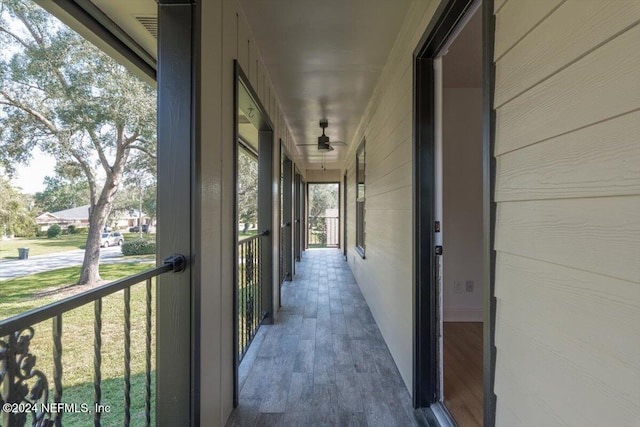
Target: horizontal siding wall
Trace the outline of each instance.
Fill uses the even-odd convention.
[[[273,123],[275,144],[273,194],[274,200],[279,200],[280,138],[288,152],[293,152],[292,139],[272,84],[239,3],[235,0],[209,0],[201,3],[202,18],[200,119],[200,174],[199,191],[201,226],[201,245],[199,249],[201,274],[200,282],[202,311],[200,320],[202,346],[201,363],[201,390],[200,399],[201,419],[210,425],[224,425],[232,411],[233,383],[233,272],[235,261],[233,257],[235,225],[233,199],[235,190],[233,153],[234,143],[234,60],[238,61]],[[274,209],[273,241],[274,260],[278,260],[279,205],[275,204]],[[274,268],[274,283],[277,283],[277,264]],[[277,290],[275,303],[277,307]]]
[[[436,9],[439,2],[435,0],[413,2],[353,140],[349,143],[350,149],[346,170],[348,175],[347,196],[347,237],[348,261],[409,391],[412,392],[413,330],[413,296],[412,159],[412,96],[413,74],[412,70],[413,52]],[[365,209],[366,259],[362,258],[355,250],[356,233],[355,182],[355,151],[362,140],[366,140],[366,202]]]
[[[331,169],[321,170],[313,169],[309,169],[305,171],[305,176],[306,182],[311,183],[331,182],[332,183],[342,183],[343,175],[342,171],[338,169]]]
[[[495,58],[496,156],[496,295],[497,299],[496,356],[497,426],[640,426],[640,1],[545,0],[508,0],[495,2],[496,24]]]

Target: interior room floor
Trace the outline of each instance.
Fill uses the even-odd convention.
[[[410,396],[368,307],[341,252],[337,249],[314,249],[305,251],[302,261],[296,264],[295,281],[285,283],[281,289],[282,306],[274,325],[265,325],[261,327],[241,365],[239,375],[239,406],[233,413],[226,426],[416,426]]]
[[[483,423],[483,324],[479,322],[445,322],[443,326],[444,346],[444,387],[445,405],[455,420],[459,427],[480,427]]]

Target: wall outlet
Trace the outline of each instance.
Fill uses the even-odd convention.
[[[463,282],[461,281],[455,281],[454,284],[454,293],[459,294],[463,293]]]
[[[466,282],[466,286],[465,288],[467,293],[472,293],[474,290],[474,281],[470,280],[467,280]]]

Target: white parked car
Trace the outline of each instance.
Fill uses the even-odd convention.
[[[108,247],[114,245],[121,246],[124,241],[124,236],[119,232],[112,232],[108,233],[102,233],[101,238],[100,247]]]

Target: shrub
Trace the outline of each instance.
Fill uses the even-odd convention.
[[[76,227],[75,232],[77,234],[88,234],[89,227]]]
[[[123,255],[127,256],[136,255],[142,255],[155,254],[156,250],[156,246],[155,241],[144,239],[136,239],[123,243],[122,247],[122,251]]]
[[[50,226],[47,231],[47,237],[50,238],[54,238],[59,236],[61,232],[61,229],[59,225],[55,224],[54,224]]]
[[[73,225],[68,225],[67,230],[68,230],[68,234],[77,234],[78,232],[78,231],[75,225],[71,224]]]

